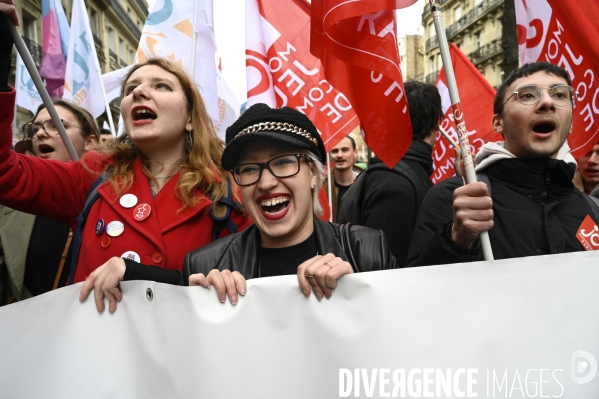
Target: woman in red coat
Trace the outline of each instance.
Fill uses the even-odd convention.
[[[123,81],[121,108],[126,133],[118,138],[112,146],[100,152],[91,151],[78,162],[61,163],[23,156],[11,150],[11,127],[16,92],[7,85],[8,76],[3,76],[2,63],[10,62],[10,55],[6,56],[6,31],[0,26],[0,104],[0,197],[0,203],[25,212],[49,217],[75,226],[93,184],[103,172],[108,171],[109,179],[98,187],[99,198],[91,207],[82,232],[82,242],[78,258],[74,262],[73,283],[88,280],[86,291],[81,291],[83,300],[93,286],[98,309],[103,310],[103,296],[109,298],[109,311],[113,311],[122,296],[118,288],[108,288],[112,280],[148,279],[167,282],[174,273],[160,273],[166,270],[181,270],[185,254],[189,251],[212,241],[214,221],[208,210],[219,212],[218,200],[227,196],[230,186],[235,187],[231,176],[219,165],[224,143],[216,135],[196,86],[182,68],[167,60],[158,58],[133,66]],[[252,222],[237,210],[231,210],[230,219],[239,231]],[[14,8],[0,7],[3,12],[15,20]],[[218,235],[222,237],[231,232],[225,227]],[[155,266],[140,266],[136,262]]]

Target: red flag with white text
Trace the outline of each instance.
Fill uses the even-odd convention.
[[[573,131],[568,140],[573,156],[577,158],[590,150],[599,140],[599,77],[597,66],[599,62],[599,48],[593,40],[599,36],[599,2],[595,0],[515,0],[520,56],[522,63],[544,61],[558,65],[567,70],[573,82],[572,85],[579,94],[573,113]]]
[[[412,131],[400,67],[396,31],[395,9],[410,6],[418,0],[312,0],[311,52],[321,60],[325,69],[325,75],[332,85],[345,94],[356,111],[360,119],[368,146],[390,167],[394,166],[405,153],[411,144]]]
[[[248,106],[261,102],[273,107],[291,107],[307,115],[317,128],[328,151],[359,125],[359,120],[350,103],[342,93],[332,87],[325,79],[320,61],[310,53],[309,43],[310,37],[310,4],[304,0],[246,0],[246,75],[248,91]]]
[[[460,97],[472,153],[477,153],[485,142],[503,141],[503,137],[492,129],[493,105],[495,90],[466,56],[453,42],[450,46],[450,53]],[[455,175],[455,154],[450,143],[439,132],[433,152],[434,172],[431,178],[435,184],[447,178]],[[441,96],[444,117],[440,126],[459,144],[445,72],[442,67],[436,84]]]

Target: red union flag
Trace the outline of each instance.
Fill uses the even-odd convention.
[[[246,67],[248,94],[248,106],[261,102],[277,108],[285,106],[292,107],[308,116],[318,129],[328,151],[359,125],[359,120],[350,103],[344,95],[332,87],[325,79],[320,61],[309,52],[310,26],[310,4],[303,0],[246,0]]]
[[[520,56],[523,63],[545,61],[558,65],[567,70],[573,82],[572,85],[579,94],[573,114],[574,118],[573,131],[568,140],[573,155],[577,158],[590,150],[599,140],[599,77],[597,66],[599,62],[599,48],[592,44],[599,33],[599,3],[595,0],[515,0]]]
[[[311,52],[322,61],[327,79],[337,88],[346,95],[359,117],[364,130],[366,142],[389,167],[394,166],[405,153],[411,143],[412,131],[399,63],[399,57],[396,36],[396,24],[394,10],[412,5],[418,0],[312,0]]]
[[[494,131],[492,127],[493,107],[495,91],[485,78],[457,46],[453,42],[450,46],[450,53],[459,92],[471,149],[473,154],[478,152],[484,143],[502,141],[502,136]],[[433,152],[434,166],[435,170],[431,179],[435,184],[455,174],[455,154],[450,143],[439,132]],[[437,87],[441,96],[444,118],[440,126],[458,142],[459,141],[455,125],[451,102],[444,69],[441,69],[437,83]]]

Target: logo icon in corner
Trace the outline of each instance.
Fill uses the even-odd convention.
[[[590,353],[582,350],[578,350],[573,353],[571,359],[571,375],[574,383],[579,384],[585,384],[591,381],[595,376],[597,372],[597,362],[594,356]]]

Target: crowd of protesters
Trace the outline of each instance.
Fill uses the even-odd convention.
[[[573,111],[577,94],[565,69],[546,63],[526,64],[514,71],[497,90],[491,124],[505,141],[485,144],[476,156],[477,183],[466,184],[459,175],[433,186],[429,178],[433,170],[432,150],[442,116],[440,96],[435,86],[411,81],[405,85],[413,127],[413,142],[405,157],[391,170],[375,157],[367,170],[356,178],[352,168],[357,154],[354,140],[343,139],[331,154],[336,170],[332,175],[334,224],[318,219],[323,210],[318,196],[323,185],[326,156],[324,145],[314,125],[304,114],[289,108],[273,109],[263,104],[253,105],[227,131],[225,144],[217,137],[195,84],[179,65],[157,57],[132,67],[121,83],[121,112],[126,133],[104,145],[97,125],[86,111],[62,100],[53,103],[81,160],[72,163],[45,106],[40,108],[32,120],[23,127],[25,155],[11,148],[15,90],[7,84],[12,44],[5,20],[0,18],[0,163],[0,306],[72,283],[83,282],[79,300],[86,300],[92,291],[98,312],[104,311],[106,298],[112,313],[122,298],[119,281],[142,280],[216,288],[218,300],[235,304],[246,291],[246,279],[295,274],[303,295],[330,298],[342,275],[358,272],[483,260],[479,234],[488,231],[495,259],[585,251],[576,234],[587,217],[598,225],[599,143],[577,161],[570,154],[566,139],[573,130]],[[9,0],[0,0],[0,9],[18,24],[17,16]]]

